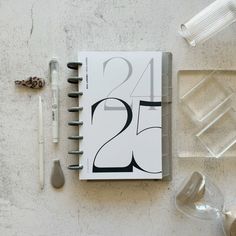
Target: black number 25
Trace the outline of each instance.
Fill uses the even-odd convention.
[[[103,103],[101,102],[106,102],[106,100],[115,100],[119,101],[126,111],[127,113],[127,118],[125,123],[122,129],[116,134],[104,143],[98,150],[95,155],[93,163],[93,170],[91,170],[95,173],[116,172],[133,172],[133,167],[145,172],[154,174],[161,173],[161,171],[156,172],[152,172],[145,170],[139,166],[135,159],[133,151],[132,153],[132,157],[130,162],[127,166],[121,167],[99,167],[95,165],[95,162],[98,155],[102,148],[106,145],[112,140],[114,139],[128,128],[132,121],[133,117],[132,109],[131,108],[126,102],[121,99],[112,97],[108,97],[110,98],[105,98],[99,101],[92,105],[91,113],[91,120],[93,123],[93,119],[95,111],[99,104]],[[161,102],[147,101],[140,101],[139,104],[139,110],[141,106],[146,106],[150,107],[161,106]],[[151,129],[156,128],[161,129],[161,127],[156,126],[148,128]],[[142,131],[143,133],[146,129]],[[139,120],[138,119],[138,122],[139,124]],[[138,135],[139,133],[135,134]],[[139,119],[139,115],[138,118]]]

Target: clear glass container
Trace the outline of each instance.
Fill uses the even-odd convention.
[[[217,0],[211,4],[196,15],[188,21],[186,23],[182,24],[179,32],[187,41],[191,46],[196,46],[198,43],[203,42],[211,37],[231,24],[236,21],[236,0]]]
[[[207,177],[199,172],[194,172],[191,176],[187,178],[179,188],[175,197],[176,205],[177,209],[185,214],[189,216],[207,220],[214,220],[220,217],[222,212],[224,208],[224,198],[221,192],[217,186]]]
[[[224,206],[224,197],[222,193],[218,187],[211,181],[209,177],[201,173],[196,171],[191,174],[181,185],[178,190],[175,196],[175,200],[176,208],[184,214],[190,217],[198,218],[204,220],[208,220],[217,221],[217,223],[220,223],[223,229],[225,236],[236,236],[236,206],[231,206],[229,210],[226,210]]]

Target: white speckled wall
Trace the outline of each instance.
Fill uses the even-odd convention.
[[[187,218],[174,209],[174,191],[184,177],[194,170],[202,170],[212,177],[224,192],[226,205],[236,204],[236,164],[236,160],[202,161],[183,161],[173,158],[173,181],[169,183],[153,181],[79,182],[77,173],[67,170],[66,166],[78,161],[67,155],[67,151],[75,144],[67,140],[67,136],[73,131],[67,127],[67,121],[73,118],[73,114],[67,114],[67,108],[75,104],[74,100],[66,96],[72,85],[66,83],[66,79],[70,72],[66,67],[66,63],[71,60],[76,60],[78,50],[164,50],[173,52],[173,95],[176,96],[176,74],[179,69],[208,69],[217,68],[234,69],[236,65],[236,25],[231,26],[211,40],[196,48],[190,48],[178,34],[178,26],[213,0],[100,0],[26,0],[22,1],[12,0],[0,0],[0,162],[0,236],[122,236],[154,236],[190,236],[220,236],[224,234],[215,222],[206,222]],[[48,74],[48,62],[55,55],[60,63],[60,105],[60,144],[56,148],[51,141],[51,95]],[[46,177],[45,189],[41,192],[38,184],[37,140],[38,97],[40,93],[43,97],[44,101]],[[33,75],[46,78],[47,86],[42,92],[16,88],[14,84],[14,79],[23,79]],[[53,189],[50,184],[50,176],[52,161],[55,157],[60,158],[66,180],[64,188],[60,190]],[[176,136],[175,131],[172,139],[175,145]]]

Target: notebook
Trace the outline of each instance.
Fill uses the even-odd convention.
[[[167,52],[151,51],[107,51],[98,52],[94,51],[79,52],[78,76],[79,80],[78,87],[78,103],[80,108],[79,117],[80,126],[79,129],[79,165],[80,172],[78,177],[82,180],[128,179],[171,179],[171,76],[172,58],[171,53]]]

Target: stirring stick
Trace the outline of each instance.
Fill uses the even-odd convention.
[[[39,97],[39,115],[38,132],[38,136],[39,154],[39,180],[40,188],[43,189],[44,187],[44,141],[43,124],[43,116],[42,99],[40,95]]]

